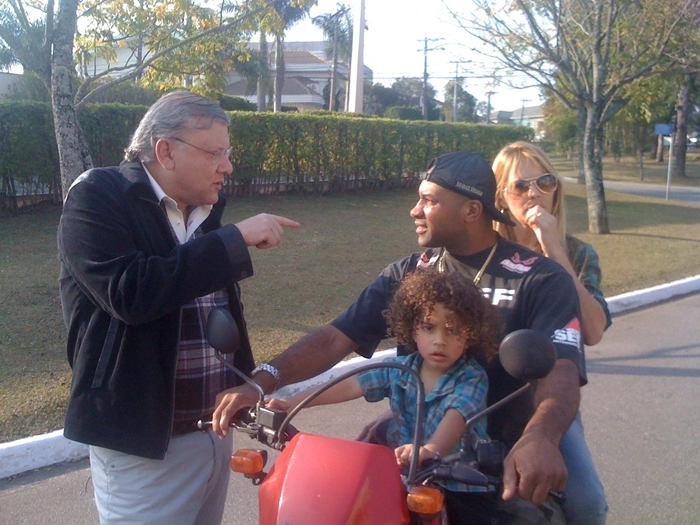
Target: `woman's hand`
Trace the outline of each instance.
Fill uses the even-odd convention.
[[[540,205],[536,205],[528,210],[525,217],[526,225],[532,229],[536,236],[546,257],[553,247],[559,247],[560,242],[559,239],[557,222],[555,217]]]

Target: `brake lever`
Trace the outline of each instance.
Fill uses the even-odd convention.
[[[238,411],[229,422],[229,427],[245,432],[247,426],[248,426],[255,422],[255,408],[243,408]],[[199,420],[197,423],[197,428],[203,432],[212,427],[212,421]]]
[[[549,492],[548,490],[548,495],[560,506],[564,504],[567,500],[568,497],[565,491],[558,491],[550,490]]]

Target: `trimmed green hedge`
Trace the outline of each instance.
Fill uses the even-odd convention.
[[[231,133],[233,173],[227,189],[229,193],[259,193],[301,191],[326,192],[361,188],[370,189],[386,189],[410,183],[424,170],[432,158],[451,151],[466,150],[478,152],[491,160],[502,146],[515,140],[532,140],[532,129],[518,126],[490,126],[460,123],[401,121],[377,118],[361,119],[340,115],[335,116],[306,114],[288,115],[261,113],[252,114],[232,113]]]
[[[335,114],[294,114],[230,112],[233,173],[227,183],[227,194],[250,194],[282,192],[328,192],[355,189],[386,189],[412,182],[433,157],[450,151],[463,150],[477,151],[490,160],[504,144],[517,140],[532,140],[532,129],[518,126],[491,126],[418,121],[402,121],[378,118],[355,118],[351,115]],[[58,159],[50,106],[44,103],[0,101],[0,176],[3,182],[0,194],[14,194],[8,183],[24,184],[23,190],[37,184],[60,189]],[[95,166],[118,165],[132,134],[147,108],[120,104],[95,104],[84,107],[79,117]]]
[[[4,179],[13,179],[18,182],[23,183],[37,180],[44,184],[51,184],[56,178],[58,171],[58,153],[55,138],[52,115],[49,104],[37,102],[18,101],[16,102],[0,102],[0,177]]]
[[[118,165],[123,159],[125,149],[128,145],[132,135],[148,108],[147,106],[128,105],[117,103],[108,103],[106,104],[88,104],[78,115],[91,155],[94,166],[111,166]]]
[[[60,188],[60,175],[59,160],[50,105],[45,103],[21,101],[0,101],[0,176],[4,180],[11,178],[15,184],[40,184]],[[94,164],[103,166],[119,164],[133,132],[148,108],[144,106],[133,106],[114,103],[87,105],[79,114],[79,120],[88,144]]]

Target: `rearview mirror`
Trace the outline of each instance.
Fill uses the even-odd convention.
[[[508,334],[501,343],[499,351],[499,358],[505,370],[512,376],[523,381],[530,381],[544,377],[551,371],[556,361],[556,350],[550,338],[541,332],[530,329],[521,329]]]
[[[241,342],[241,338],[239,329],[232,315],[227,309],[221,308],[213,308],[210,313],[207,320],[206,333],[207,339],[213,348],[222,354],[230,354],[234,353],[240,348]]]

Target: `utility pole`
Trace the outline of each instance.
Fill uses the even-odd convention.
[[[444,47],[438,47],[428,48],[428,42],[435,42],[444,40],[443,38],[429,39],[427,37],[423,39],[424,45],[423,51],[424,53],[424,70],[422,90],[421,98],[422,112],[423,117],[426,121],[428,117],[427,90],[427,81],[428,77],[427,64],[427,55],[429,51],[440,50],[444,50]]]
[[[486,92],[487,96],[487,110],[486,121],[486,125],[490,125],[491,102],[491,96],[496,93],[495,92],[490,90]]]
[[[359,0],[355,3],[357,8],[354,12],[354,22],[351,67],[349,94],[349,103],[348,108],[349,112],[363,113],[364,77],[364,64],[363,59],[365,19],[364,21],[365,4],[365,0]]]
[[[522,99],[522,103],[520,121],[520,125],[524,125],[523,124],[524,111],[525,103],[531,101],[528,99]]]
[[[455,77],[453,89],[453,116],[452,123],[457,122],[457,109],[458,105],[457,100],[457,95],[458,73],[458,68],[461,63],[466,63],[471,61],[456,60],[450,62],[455,64]]]
[[[493,89],[497,82],[496,72],[495,69],[490,78],[491,80],[487,82],[485,86],[486,90],[487,100],[487,107],[486,124],[489,125],[491,124],[490,116],[491,112],[491,96],[496,93]]]

